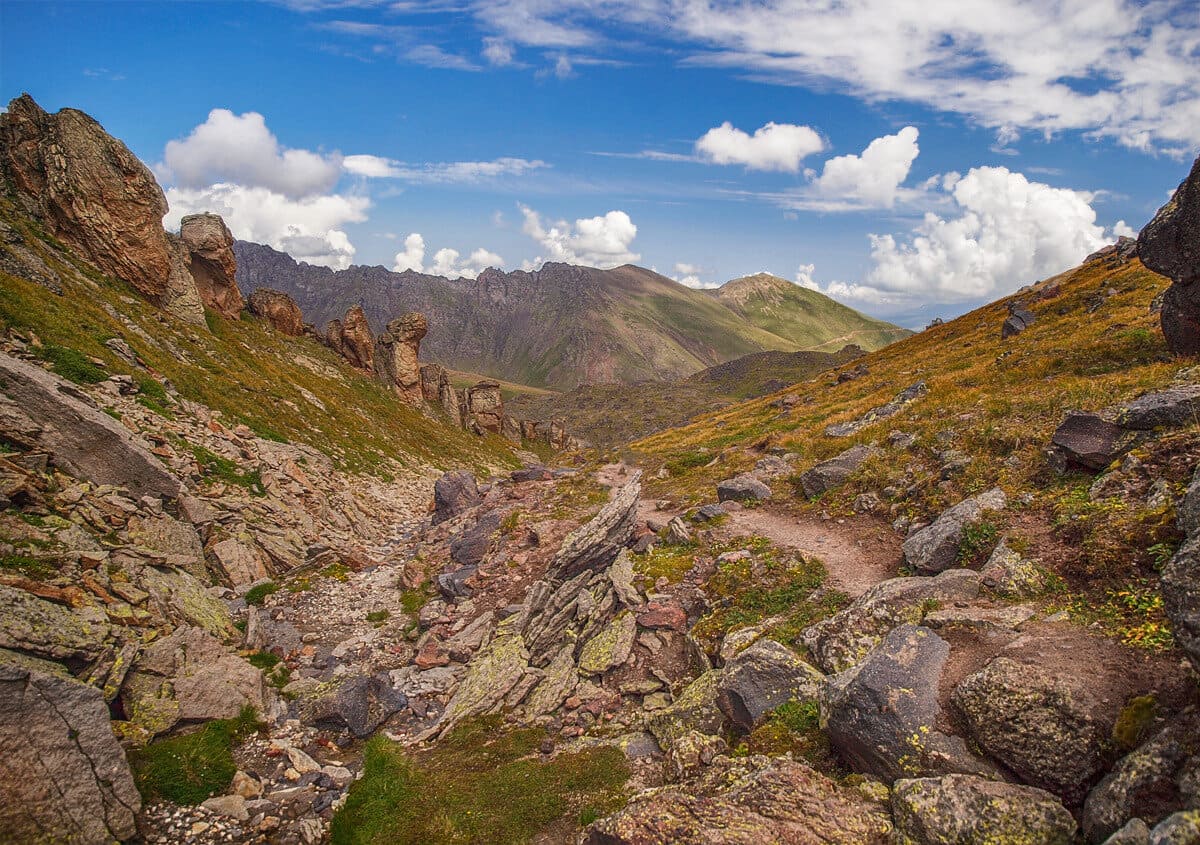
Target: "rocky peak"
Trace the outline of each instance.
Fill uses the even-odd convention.
[[[325,342],[353,366],[366,371],[374,371],[374,352],[375,340],[362,307],[354,304],[346,313],[343,319],[330,321],[327,325],[325,335]]]
[[[182,319],[203,325],[202,304],[182,253],[161,226],[168,207],[163,193],[148,168],[122,143],[107,134],[97,121],[80,111],[66,108],[52,115],[44,111],[27,93],[12,101],[0,119],[0,169],[24,207],[56,237],[108,275],[125,280],[147,298]]]
[[[236,280],[237,263],[233,251],[233,236],[221,217],[210,213],[185,216],[181,219],[180,240],[189,253],[189,268],[203,304],[229,319],[236,319],[244,305]]]
[[[293,336],[300,336],[304,330],[303,316],[299,308],[291,297],[284,292],[268,288],[258,288],[250,295],[247,306],[251,313],[268,321],[279,332]]]
[[[1200,354],[1200,273],[1200,157],[1197,157],[1188,176],[1179,186],[1170,200],[1158,210],[1155,216],[1141,231],[1138,238],[1138,253],[1146,267],[1171,279],[1172,283],[1164,297],[1161,315],[1162,328],[1169,348],[1177,354],[1192,355]]]
[[[411,312],[389,322],[385,330],[376,340],[375,360],[379,377],[384,383],[392,387],[405,403],[415,405],[422,401],[421,376],[418,360],[421,339],[427,334],[428,324],[423,314]]]

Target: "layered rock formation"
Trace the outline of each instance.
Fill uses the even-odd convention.
[[[1138,239],[1138,252],[1146,267],[1171,279],[1172,283],[1165,293],[1161,314],[1162,329],[1170,351],[1182,355],[1200,355],[1200,283],[1200,210],[1200,158],[1197,158],[1188,176],[1179,186],[1172,197],[1140,232]]]
[[[189,268],[204,306],[215,311],[227,319],[237,319],[244,306],[243,299],[235,279],[237,266],[233,250],[234,239],[222,218],[214,214],[205,213],[182,217],[179,237],[189,256]]]
[[[332,320],[327,324],[324,339],[326,344],[356,368],[370,372],[374,372],[374,356],[375,340],[365,315],[361,306],[355,305],[350,308],[341,320]]]
[[[247,303],[248,310],[253,314],[269,322],[277,331],[290,336],[301,336],[304,332],[304,323],[301,311],[292,298],[283,292],[268,288],[259,288],[252,293]]]
[[[418,360],[421,339],[427,334],[428,326],[425,316],[416,312],[410,312],[388,323],[385,331],[376,338],[375,362],[377,374],[383,383],[391,387],[405,404],[416,405],[423,400],[421,375]]]
[[[127,282],[148,299],[181,319],[203,325],[202,301],[186,264],[185,250],[164,231],[161,221],[168,209],[164,195],[151,173],[124,144],[108,135],[98,123],[83,112],[66,108],[50,116],[27,94],[12,101],[0,119],[0,169],[27,211],[44,225],[48,232],[107,274]]]

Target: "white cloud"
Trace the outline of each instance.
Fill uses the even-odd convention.
[[[436,45],[430,44],[421,44],[406,50],[403,54],[404,58],[416,64],[431,68],[470,71],[479,71],[480,67],[465,57],[448,52]]]
[[[425,244],[422,235],[418,233],[411,233],[405,238],[403,250],[395,255],[393,268],[394,272],[403,272],[407,270],[411,270],[419,273],[424,272],[424,266]]]
[[[573,67],[570,59],[564,54],[557,57],[554,67],[554,75],[560,79],[566,79],[573,75]]]
[[[236,238],[268,244],[288,253],[300,261],[343,269],[351,264],[355,250],[343,228],[345,224],[365,221],[370,203],[367,198],[334,194],[293,198],[265,187],[219,183],[203,188],[171,187],[165,192],[170,208],[163,224],[175,230],[184,214],[211,212],[221,215]]]
[[[799,265],[796,273],[795,282],[798,286],[811,290],[820,291],[820,286],[814,279],[815,265],[810,263]]]
[[[484,45],[481,54],[490,65],[497,67],[507,66],[513,64],[515,52],[512,44],[502,38],[488,37],[483,40]]]
[[[1123,237],[1136,238],[1138,235],[1138,231],[1134,229],[1121,219],[1114,224],[1112,232],[1115,237]]]
[[[602,216],[578,219],[572,224],[562,220],[551,224],[547,228],[538,212],[524,205],[518,205],[524,218],[522,231],[538,242],[548,255],[524,263],[527,268],[538,266],[545,261],[555,261],[592,266],[605,269],[637,261],[641,256],[631,251],[630,247],[637,234],[637,227],[625,211],[613,210]]]
[[[511,157],[503,157],[487,161],[432,162],[421,164],[411,164],[378,156],[361,154],[346,156],[343,160],[343,166],[348,173],[369,178],[391,178],[418,183],[470,183],[510,176],[522,176],[532,171],[550,167],[545,161]]]
[[[717,164],[743,164],[749,169],[798,172],[801,161],[807,156],[824,149],[824,142],[814,130],[807,126],[769,122],[750,135],[726,122],[711,129],[694,143],[697,156]]]
[[[419,233],[411,233],[405,238],[404,250],[395,255],[393,269],[396,273],[408,270],[453,278],[463,277],[473,279],[487,267],[502,267],[504,263],[503,258],[494,252],[481,248],[475,249],[465,261],[460,261],[460,252],[451,248],[442,248],[436,251],[433,257],[433,264],[426,270],[424,265],[425,243],[423,236]]]
[[[821,175],[813,184],[820,195],[844,200],[856,200],[868,207],[890,208],[894,206],[900,186],[907,177],[919,151],[917,143],[918,131],[915,127],[907,126],[894,135],[883,136],[875,139],[864,149],[861,155],[842,155],[826,161]]]
[[[891,235],[870,235],[873,266],[866,277],[866,286],[854,286],[845,293],[866,300],[869,296],[905,299],[928,299],[946,303],[993,298],[1070,267],[1112,239],[1096,221],[1091,194],[1029,181],[1025,176],[1002,167],[979,167],[946,186],[960,212],[957,217],[943,218],[930,212],[903,243]]]
[[[169,141],[165,148],[162,163],[156,168],[161,179],[179,188],[196,189],[220,183],[232,183],[262,187],[294,199],[327,192],[333,188],[342,173],[342,158],[337,153],[324,155],[306,150],[283,148],[267,127],[263,116],[253,111],[239,116],[226,109],[212,109],[204,123],[197,125],[185,139]]]
[[[697,265],[684,262],[677,262],[674,266],[674,270],[677,275],[671,276],[673,280],[688,287],[696,289],[701,289],[717,287],[718,283],[702,281],[700,274],[704,271]]]
[[[390,178],[400,176],[400,171],[395,161],[383,157],[367,154],[346,155],[342,162],[345,171],[351,174],[371,178]]]

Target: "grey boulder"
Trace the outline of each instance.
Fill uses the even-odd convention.
[[[1163,598],[1164,610],[1171,623],[1175,638],[1195,668],[1200,672],[1200,534],[1187,540],[1165,566],[1160,579],[1160,588]]]
[[[938,573],[955,566],[966,530],[971,525],[980,522],[985,512],[1001,510],[1007,505],[1006,495],[998,488],[994,488],[961,502],[942,513],[932,524],[916,532],[903,543],[903,552],[906,563],[922,574]]]
[[[386,673],[368,676],[364,675],[351,676],[321,687],[313,692],[300,706],[301,720],[306,724],[321,726],[328,725],[347,728],[355,737],[363,738],[371,735],[392,715],[407,706],[408,701],[405,695],[393,688]]]
[[[480,502],[481,498],[474,475],[467,471],[460,470],[444,474],[434,484],[434,500],[435,510],[430,522],[435,525],[453,518]]]
[[[1000,843],[1037,843],[1041,845],[1068,845],[1073,842],[1077,826],[1073,817],[1056,797],[1040,789],[967,775],[952,774],[943,777],[899,780],[893,786],[892,805],[900,842],[915,845],[996,845]]]
[[[720,502],[733,501],[747,501],[754,502],[769,499],[771,495],[771,491],[768,485],[749,474],[743,474],[720,482],[717,487],[718,498]]]
[[[806,497],[814,498],[844,485],[852,473],[856,470],[869,458],[882,451],[877,448],[865,445],[857,445],[826,461],[817,464],[799,476],[799,482]]]
[[[735,728],[746,733],[752,731],[769,712],[791,700],[815,701],[824,677],[819,671],[802,660],[788,648],[773,640],[759,639],[735,657],[725,666],[717,685],[717,704]]]

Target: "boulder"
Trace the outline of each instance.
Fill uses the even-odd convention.
[[[71,108],[47,115],[27,93],[11,101],[6,112],[0,115],[0,169],[25,206],[42,224],[48,232],[107,275],[125,281],[152,302],[185,321],[204,326],[203,310],[197,288],[185,264],[183,249],[175,244],[162,227],[168,208],[164,194],[149,170],[124,144],[109,135],[92,117]]]
[[[980,572],[980,582],[983,587],[995,595],[1011,599],[1021,599],[1035,597],[1042,593],[1046,587],[1045,573],[1036,563],[1026,558],[1009,547],[1005,539],[1001,539]]]
[[[1177,355],[1200,355],[1200,291],[1195,283],[1200,279],[1200,158],[1196,158],[1189,174],[1170,199],[1138,235],[1138,254],[1147,269],[1168,277],[1172,282],[1164,297],[1161,318],[1162,329],[1169,349]]]
[[[128,429],[98,409],[90,399],[73,384],[28,362],[0,353],[0,432],[8,442],[27,450],[49,453],[53,464],[71,475],[98,484],[110,484],[127,488],[135,497],[155,496],[176,500],[183,490],[180,482]]]
[[[465,411],[464,424],[479,434],[487,433],[500,434],[503,428],[504,407],[500,384],[493,381],[481,381],[466,390],[464,396]]]
[[[984,750],[1027,783],[1048,790],[1073,807],[1079,804],[1102,772],[1112,724],[1088,690],[1086,674],[1069,681],[1039,666],[998,656],[978,672],[964,679],[953,692],[953,701],[972,737]]]
[[[444,367],[436,364],[426,364],[421,367],[422,394],[426,402],[441,407],[454,424],[463,425],[461,399],[451,382],[449,374]]]
[[[457,516],[482,501],[474,475],[468,471],[459,470],[443,474],[434,484],[434,512],[431,518],[432,524],[437,525]]]
[[[865,445],[858,445],[847,450],[829,460],[820,463],[800,475],[799,482],[806,497],[813,498],[840,487],[845,484],[851,474],[856,470],[869,458],[882,451],[874,447]]]
[[[1051,461],[1060,471],[1079,470],[1094,472],[1102,471],[1135,446],[1138,438],[1136,434],[1096,414],[1072,411],[1068,413],[1051,438]]]
[[[862,663],[826,680],[820,692],[821,722],[836,753],[851,769],[890,781],[903,777],[919,777],[954,773],[994,775],[994,768],[971,755],[962,739],[944,733],[936,727],[939,721],[938,687],[950,651],[948,643],[928,628],[906,624],[894,629]]]
[[[574,531],[565,538],[547,572],[548,576],[559,579],[568,579],[585,570],[596,571],[607,568],[632,538],[641,488],[640,473],[635,473],[629,482],[587,523]]]
[[[496,513],[484,513],[474,525],[461,531],[450,541],[450,559],[460,566],[478,566],[483,560],[492,544],[494,536],[500,526],[500,516]]]
[[[1022,332],[1036,320],[1035,315],[1020,303],[1010,303],[1008,315],[1001,327],[1001,338],[1006,339]]]
[[[893,787],[892,804],[896,827],[902,842],[918,845],[994,845],[998,843],[1037,843],[1041,845],[1071,845],[1074,841],[1077,825],[1070,813],[1055,796],[1037,788],[989,780],[970,775],[952,774],[943,777],[898,780]]]
[[[877,584],[838,613],[802,631],[801,639],[818,667],[828,673],[841,672],[858,663],[896,627],[906,623],[919,624],[932,606],[948,603],[971,601],[979,594],[979,573],[964,569],[945,570],[936,577],[911,577],[891,579]]]
[[[1187,539],[1163,569],[1160,580],[1160,585],[1165,613],[1170,621],[1175,638],[1195,668],[1200,672],[1200,534]]]
[[[329,346],[354,367],[371,373],[374,368],[375,340],[362,307],[354,304],[346,313],[342,320],[334,320],[326,325],[325,340]]]
[[[585,643],[580,653],[578,661],[579,672],[586,674],[599,675],[622,665],[629,659],[637,632],[637,624],[633,613],[625,612],[617,616],[604,628]]]
[[[824,432],[827,437],[844,437],[851,436],[877,421],[894,416],[929,392],[925,381],[919,381],[901,391],[886,404],[872,409],[856,419],[845,422],[827,425]]]
[[[1084,804],[1082,818],[1084,833],[1090,843],[1102,842],[1136,817],[1153,826],[1175,811],[1200,805],[1200,712],[1194,706],[1180,714],[1140,746],[1120,760],[1090,792]]]
[[[997,487],[965,500],[945,511],[930,525],[916,532],[903,543],[903,552],[906,563],[919,573],[939,573],[956,565],[963,538],[968,527],[979,522],[985,512],[1003,509],[1007,503],[1006,495]]]
[[[105,648],[104,644],[110,633],[103,611],[96,607],[83,608],[74,612],[60,605],[36,597],[21,589],[0,585],[0,649],[12,649],[79,667],[99,657]]]
[[[420,344],[428,329],[426,318],[418,312],[410,312],[397,319],[391,321],[377,338],[374,359],[377,376],[386,385],[392,388],[404,403],[415,406],[422,402],[420,366],[418,362]]]
[[[1200,416],[1200,384],[1176,385],[1164,390],[1147,393],[1111,410],[1115,423],[1126,429],[1142,431],[1164,427],[1174,428],[1195,424]]]
[[[1188,537],[1200,533],[1200,467],[1197,467],[1182,499],[1177,506],[1177,521],[1179,529]]]
[[[719,502],[734,501],[746,501],[755,502],[767,500],[771,495],[770,487],[750,474],[743,474],[720,482],[716,488]]]
[[[752,731],[768,713],[789,701],[815,701],[824,677],[819,671],[802,660],[788,648],[773,640],[759,639],[731,659],[724,668],[717,685],[717,703],[722,712],[736,729],[744,733]]]
[[[68,842],[83,845],[101,845],[133,838],[137,833],[135,817],[142,804],[124,753],[112,730],[108,708],[100,690],[72,678],[58,665],[0,650],[0,742],[4,749],[4,765],[0,767],[0,827],[7,842]]]
[[[247,308],[253,314],[267,321],[277,331],[288,336],[301,336],[304,330],[303,315],[294,300],[286,292],[264,287],[260,287],[251,293],[247,302]]]
[[[1103,845],[1150,845],[1151,830],[1140,818],[1134,818],[1104,841]]]
[[[690,683],[682,692],[677,699],[666,707],[654,712],[647,721],[647,729],[654,737],[664,751],[668,751],[675,740],[691,731],[696,731],[702,734],[718,735],[725,720],[717,702],[721,670],[712,669],[704,673]]]
[[[183,627],[147,647],[135,662],[121,689],[121,700],[125,715],[153,735],[164,733],[180,721],[191,722],[234,718],[247,705],[264,712],[265,688],[262,672],[228,650],[219,641],[199,627]]]
[[[214,544],[209,550],[213,560],[228,585],[234,587],[249,585],[267,578],[270,574],[265,566],[261,557],[247,540],[229,537]]]
[[[788,845],[880,845],[891,842],[891,822],[884,808],[856,791],[838,784],[804,764],[785,758],[754,757],[739,761],[717,758],[721,763],[707,767],[699,783],[649,790],[634,797],[624,809],[593,824],[584,835],[583,845],[762,845],[767,842]]]
[[[343,727],[359,738],[370,737],[388,718],[408,705],[406,696],[393,688],[386,672],[373,675],[352,675],[322,685],[304,697],[300,703],[301,722],[312,725]]]
[[[233,250],[234,238],[222,218],[217,214],[206,213],[183,216],[180,226],[180,239],[188,254],[188,266],[203,305],[227,319],[238,319],[244,304],[243,299],[235,278],[237,265]]]
[[[1154,827],[1150,835],[1150,845],[1197,845],[1200,841],[1200,809],[1193,808],[1175,813]]]

